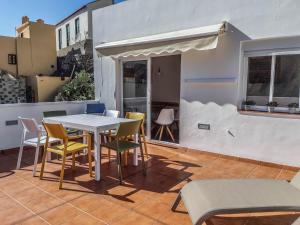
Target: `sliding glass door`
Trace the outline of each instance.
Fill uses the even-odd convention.
[[[148,65],[147,67],[148,61],[146,60],[141,60],[139,61],[131,61],[123,62],[122,66],[123,78],[123,113],[125,116],[126,112],[142,112],[147,116],[148,102],[147,95],[147,81]],[[145,119],[145,131],[147,131],[147,127],[146,125],[147,119]]]

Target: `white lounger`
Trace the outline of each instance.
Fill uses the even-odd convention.
[[[234,179],[202,180],[192,181],[183,187],[172,207],[172,210],[175,211],[181,199],[182,199],[192,221],[193,225],[200,225],[212,216],[223,214],[254,213],[257,212],[280,212],[284,211],[291,212],[300,212],[300,173],[299,171],[290,183],[282,180],[256,179]],[[295,221],[295,225],[298,223],[300,225],[300,221]]]

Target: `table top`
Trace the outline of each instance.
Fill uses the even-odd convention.
[[[94,131],[96,129],[104,130],[116,128],[116,127],[119,123],[132,121],[134,120],[122,118],[116,118],[97,115],[89,114],[78,114],[76,115],[70,115],[66,116],[52,117],[44,118],[44,121],[50,123],[60,123],[67,127],[72,128],[81,129],[90,131]]]

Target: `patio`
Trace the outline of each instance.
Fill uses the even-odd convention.
[[[32,166],[34,151],[30,149],[24,151],[22,170],[15,171],[18,150],[10,150],[0,155],[0,196],[1,200],[0,213],[1,224],[182,224],[191,224],[189,217],[182,203],[176,212],[171,212],[170,207],[180,189],[186,182],[196,179],[223,178],[252,178],[291,179],[295,173],[294,169],[281,166],[277,166],[197,151],[182,149],[175,149],[148,144],[151,157],[148,161],[148,172],[146,177],[142,176],[141,167],[133,167],[131,161],[124,171],[124,185],[119,185],[117,178],[117,172],[115,162],[108,163],[106,150],[103,154],[103,159],[101,165],[102,180],[97,182],[89,177],[86,158],[82,155],[77,158],[80,162],[74,175],[71,170],[71,161],[67,161],[68,166],[65,173],[65,182],[62,190],[58,189],[58,178],[61,165],[55,160],[46,164],[44,181],[32,176]],[[221,216],[213,219],[214,224],[225,225],[245,224],[249,225],[260,224],[281,225],[290,224],[296,219],[297,215],[291,214],[282,214],[278,215],[271,214],[257,215],[251,217],[247,215],[231,216]]]

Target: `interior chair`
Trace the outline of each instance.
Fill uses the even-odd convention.
[[[21,122],[23,129],[21,141],[18,158],[16,170],[20,169],[20,168],[24,146],[31,146],[36,148],[35,152],[34,165],[33,172],[33,176],[35,176],[37,167],[38,160],[40,147],[45,145],[46,141],[46,136],[42,135],[43,131],[42,128],[38,125],[35,119],[31,118],[25,118],[19,117],[19,121]],[[48,142],[49,144],[58,142],[61,140],[54,138],[49,138]],[[29,136],[30,138],[27,137]]]
[[[154,122],[160,126],[155,136],[155,140],[159,134],[159,139],[161,142],[162,135],[165,128],[167,132],[171,138],[174,143],[175,141],[174,137],[170,129],[170,126],[173,124],[174,120],[174,109],[169,109],[170,108],[166,109],[162,109],[159,114],[158,119]]]
[[[93,103],[91,104],[87,104],[86,109],[86,114],[99,114],[103,115],[104,113],[106,108],[104,103]]]
[[[80,142],[69,141],[69,139],[66,131],[62,125],[61,124],[57,124],[43,123],[45,129],[47,133],[47,136],[45,145],[45,149],[42,160],[42,165],[40,175],[40,179],[44,178],[43,177],[46,156],[47,152],[55,153],[56,154],[61,156],[62,158],[62,166],[60,175],[59,188],[60,189],[62,188],[62,184],[64,177],[64,172],[66,160],[67,155],[72,155],[72,170],[75,171],[75,154],[78,152],[83,150],[87,148],[88,150],[88,155],[89,173],[92,178],[92,166],[91,143],[91,135],[87,134],[82,135],[87,137],[87,144],[79,143]],[[55,145],[50,147],[49,142],[50,138],[56,138],[62,140],[62,144]]]
[[[140,131],[141,120],[137,120],[133,121],[120,123],[113,140],[108,142],[101,145],[101,149],[103,147],[116,151],[117,159],[118,175],[120,184],[122,184],[122,153],[127,151],[131,149],[140,148],[141,155],[142,159],[143,174],[146,175],[146,168],[145,164],[143,148],[141,140]],[[125,140],[129,136],[134,136],[132,135],[137,135],[138,137],[138,141],[136,142]]]
[[[274,212],[300,212],[300,172],[298,172],[291,181],[290,183],[283,180],[261,179],[226,179],[204,180],[195,180],[188,183],[181,189],[172,207],[172,211],[175,211],[180,201],[182,200],[194,225],[200,225],[208,221],[212,216],[227,214],[253,213]],[[293,224],[300,224],[299,220]]]

